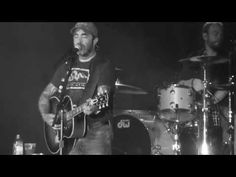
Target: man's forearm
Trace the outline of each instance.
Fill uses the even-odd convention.
[[[216,91],[213,98],[213,102],[214,104],[218,104],[220,102],[227,96],[228,92],[224,90],[221,91],[221,90],[217,91]]]
[[[49,99],[48,95],[46,95],[43,93],[40,97],[38,105],[39,106],[39,110],[41,114],[41,115],[49,113]]]
[[[52,95],[57,91],[57,89],[54,85],[50,83],[45,89],[41,95],[39,99],[39,103],[38,103],[40,114],[41,112],[41,115],[49,113],[50,106],[49,104],[49,100]]]

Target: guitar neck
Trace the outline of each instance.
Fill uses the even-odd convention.
[[[83,104],[79,106],[72,110],[68,112],[67,112],[65,116],[67,121],[68,121],[72,119],[74,119],[72,118],[82,113],[83,111],[83,106],[86,104]]]
[[[100,109],[104,108],[108,106],[108,95],[106,92],[106,94],[99,96],[95,97],[95,99],[91,99],[89,103],[85,103],[79,106],[72,110],[68,111],[65,115],[66,120],[70,120],[84,111],[84,106],[88,105],[92,106],[93,105],[99,106],[97,107]]]

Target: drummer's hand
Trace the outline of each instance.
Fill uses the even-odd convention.
[[[203,90],[204,88],[204,86],[202,80],[198,79],[193,79],[192,82],[192,87],[193,87],[195,91],[199,92]]]
[[[192,80],[190,79],[188,80],[182,80],[177,83],[180,85],[185,86],[192,87]]]

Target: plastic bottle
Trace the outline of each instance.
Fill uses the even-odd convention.
[[[24,151],[24,147],[22,146],[24,146],[23,141],[20,136],[21,135],[17,134],[16,137],[15,141],[13,145],[13,155],[23,155]]]

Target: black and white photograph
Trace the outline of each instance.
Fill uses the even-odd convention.
[[[0,155],[138,155],[153,156],[158,155],[181,156],[189,155],[193,156],[202,155],[235,155],[235,138],[236,108],[235,104],[236,50],[236,22],[147,22],[78,22],[0,22],[0,81],[0,110],[1,114],[0,123]]]

